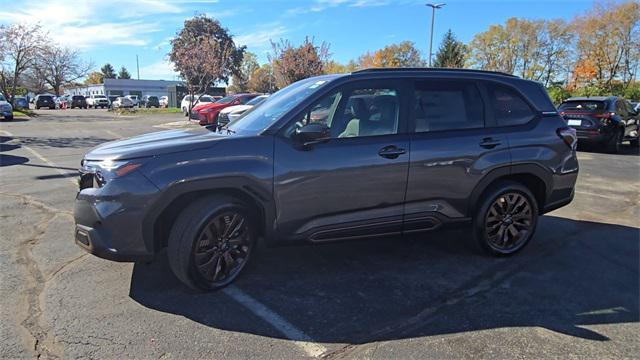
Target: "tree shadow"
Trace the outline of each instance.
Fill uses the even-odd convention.
[[[593,324],[613,324],[639,321],[638,276],[639,229],[630,227],[546,216],[541,218],[536,237],[520,254],[509,258],[493,258],[472,252],[466,243],[467,231],[463,229],[437,233],[410,239],[384,239],[327,245],[266,249],[259,251],[235,285],[318,342],[355,344],[498,328],[536,326],[588,340],[607,341],[607,336],[584,327]],[[186,289],[171,273],[165,256],[150,264],[136,263],[131,280],[130,297],[142,305],[159,311],[182,315],[204,325],[220,329],[283,339],[282,334],[265,323],[242,320],[249,311],[241,306],[233,306],[234,300],[223,292],[195,293]]]
[[[17,136],[12,138],[17,141],[18,146],[29,146],[37,148],[91,148],[112,140],[112,139],[93,137],[23,137]]]
[[[25,157],[5,154],[0,154],[0,167],[3,167],[17,165],[23,164],[29,161],[29,159]]]

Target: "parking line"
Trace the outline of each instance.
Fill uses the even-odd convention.
[[[115,139],[122,139],[123,137],[123,136],[111,130],[106,129],[105,132],[115,137],[117,138]]]
[[[42,155],[28,146],[24,145],[20,145],[20,147],[26,150],[35,156],[48,165],[56,171],[61,175],[69,180],[74,186],[78,185],[77,179],[77,174],[70,175],[69,173],[65,172],[61,169],[58,168],[58,165],[50,161]],[[9,132],[5,130],[0,130],[0,132],[6,136],[11,137],[15,136]]]
[[[244,306],[254,314],[270,324],[289,339],[309,356],[314,357],[321,357],[328,350],[323,346],[316,343],[310,337],[300,330],[296,328],[279,315],[272,311],[264,305],[247,294],[235,286],[230,286],[222,290],[226,294]]]

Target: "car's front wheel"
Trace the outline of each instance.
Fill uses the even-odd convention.
[[[236,279],[248,262],[256,241],[256,228],[249,209],[241,202],[234,199],[221,197],[206,197],[195,202],[183,210],[174,223],[168,241],[168,252],[170,266],[177,277],[189,287],[206,291],[218,289],[228,285]]]
[[[474,236],[478,244],[487,252],[493,255],[502,256],[514,254],[523,248],[532,238],[536,228],[538,216],[538,205],[536,199],[528,188],[519,183],[510,181],[502,181],[491,186],[482,199],[474,220]]]

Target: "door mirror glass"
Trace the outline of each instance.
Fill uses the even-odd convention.
[[[329,140],[331,137],[331,132],[329,127],[323,123],[315,122],[303,126],[295,131],[293,138],[299,143],[305,146],[311,145],[317,143]]]

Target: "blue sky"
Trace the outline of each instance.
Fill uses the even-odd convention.
[[[400,0],[281,0],[274,1],[224,0],[110,0],[102,1],[64,0],[27,0],[20,2],[12,0],[0,0],[0,23],[21,22],[40,22],[56,42],[82,50],[82,56],[96,64],[97,69],[107,61],[117,68],[124,65],[136,77],[136,54],[140,60],[140,78],[172,80],[175,76],[165,58],[169,48],[168,41],[181,27],[184,20],[196,14],[206,14],[217,18],[235,37],[237,43],[247,46],[249,51],[256,53],[261,62],[266,62],[266,53],[270,50],[269,39],[287,38],[297,45],[306,35],[315,38],[316,42],[327,41],[334,59],[343,63],[367,51],[372,51],[391,43],[410,40],[427,56],[431,10],[424,5],[428,1]],[[546,1],[495,1],[443,0],[448,4],[437,12],[434,35],[434,52],[447,29],[451,28],[458,38],[465,42],[471,40],[474,34],[486,30],[490,24],[503,23],[509,16],[533,19],[563,18],[568,20],[589,10],[594,2],[585,0]]]

